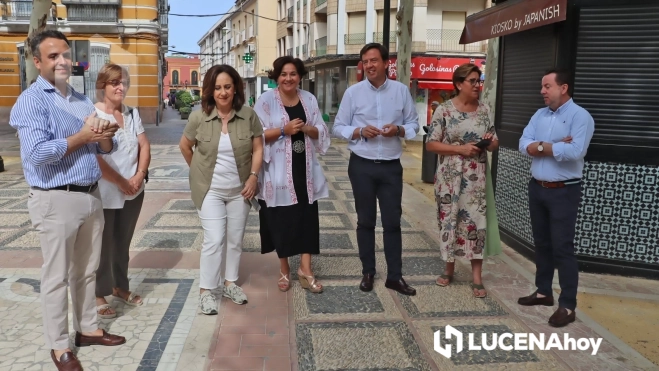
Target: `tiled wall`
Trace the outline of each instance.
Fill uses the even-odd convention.
[[[338,0],[328,0],[327,3],[327,14],[329,15],[338,13]]]
[[[578,217],[575,244],[577,254],[612,259],[655,264],[659,264],[659,167],[587,162],[584,169],[583,195]],[[500,147],[497,167],[496,203],[500,226],[511,232],[521,239],[533,246],[533,242],[528,205],[528,187],[531,160],[514,149]]]

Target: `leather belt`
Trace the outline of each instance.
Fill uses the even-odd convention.
[[[73,192],[90,193],[96,190],[98,186],[98,183],[94,183],[94,184],[86,186],[74,185],[70,184],[51,188],[47,189],[36,187],[31,187],[34,189],[45,191],[57,190],[61,190],[69,192]]]
[[[353,157],[359,160],[366,162],[380,164],[380,163],[385,164],[400,162],[400,159],[386,160],[377,160],[364,158],[353,153],[351,153],[351,157]]]
[[[581,179],[574,179],[563,181],[557,181],[551,182],[534,179],[536,183],[540,185],[545,188],[563,188],[570,185],[574,185],[579,184],[581,183]]]

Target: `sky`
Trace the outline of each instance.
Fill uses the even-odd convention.
[[[169,48],[177,51],[186,52],[199,53],[200,49],[197,42],[222,16],[212,17],[182,17],[169,15]],[[170,13],[179,14],[212,14],[225,13],[235,2],[235,0],[169,0],[170,9]]]

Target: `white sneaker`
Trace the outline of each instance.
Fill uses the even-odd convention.
[[[210,292],[212,291],[207,290],[202,293],[200,297],[200,308],[202,313],[208,315],[214,315],[218,314],[218,309],[217,302],[215,296]]]
[[[232,283],[228,286],[225,286],[223,292],[223,296],[229,298],[235,303],[241,305],[247,303],[247,298],[242,289],[234,283]]]

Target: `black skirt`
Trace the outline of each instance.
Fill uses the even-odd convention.
[[[259,213],[261,245],[261,253],[264,254],[276,251],[279,258],[285,258],[301,254],[319,254],[319,214],[317,201],[310,204],[306,184],[306,150],[299,142],[297,146],[291,145],[297,150],[292,150],[292,171],[294,188],[297,198],[297,204],[288,206],[268,207],[263,200],[259,200],[261,207]],[[291,121],[296,118],[307,121],[302,104],[298,103],[295,107],[285,107]],[[300,132],[291,137],[291,144],[301,141],[302,145],[305,140],[304,133]]]

